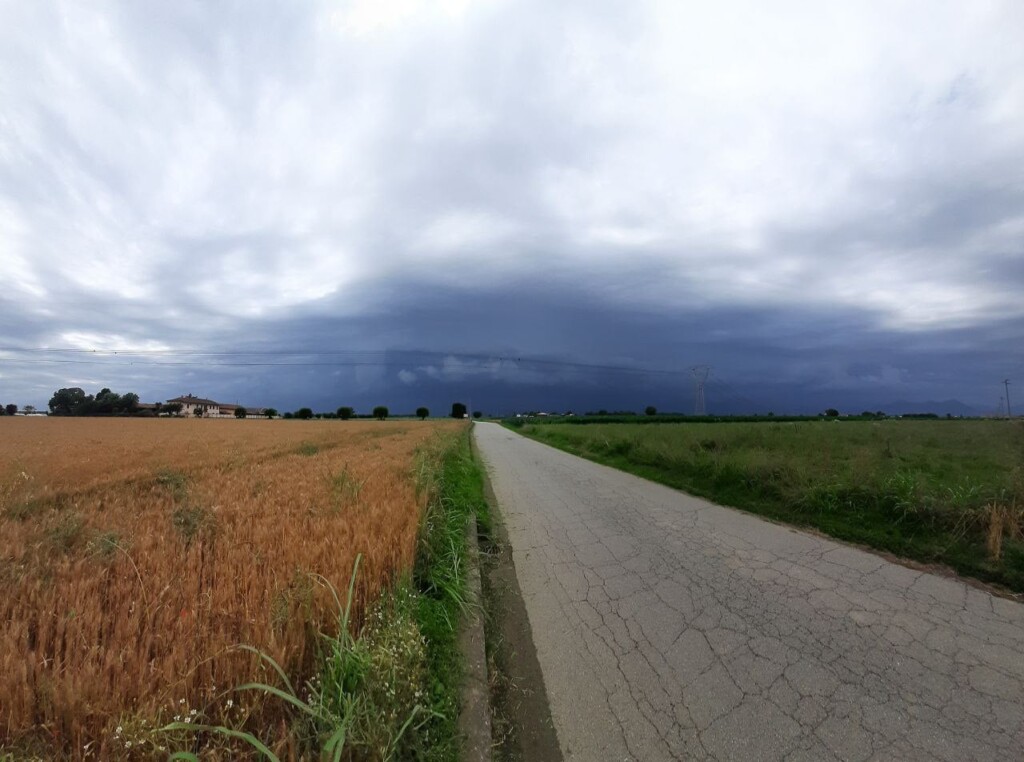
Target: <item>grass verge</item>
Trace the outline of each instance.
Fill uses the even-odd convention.
[[[770,423],[673,423],[656,426],[613,424],[578,426],[551,424],[509,426],[515,431],[568,452],[725,504],[792,524],[812,527],[835,537],[922,562],[948,565],[960,573],[1024,594],[1024,426],[1001,421],[884,421],[869,423],[794,422]]]

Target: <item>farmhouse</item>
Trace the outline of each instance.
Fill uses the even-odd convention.
[[[176,403],[183,405],[180,415],[188,417],[221,418],[235,418],[237,409],[242,406],[228,403],[221,403],[189,394],[168,400],[167,404]],[[265,416],[265,408],[246,408],[246,418],[260,418]]]

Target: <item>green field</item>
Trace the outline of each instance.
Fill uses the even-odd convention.
[[[1024,423],[995,420],[879,421],[822,421],[809,422],[616,424],[509,423],[518,432],[576,454],[719,502],[797,525],[810,526],[834,536],[924,562],[946,564],[961,573],[1024,593]]]

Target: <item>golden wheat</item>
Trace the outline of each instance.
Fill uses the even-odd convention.
[[[316,629],[332,627],[335,604],[311,575],[318,574],[344,590],[356,556],[363,553],[357,600],[366,601],[413,562],[420,505],[412,472],[415,450],[439,431],[454,435],[459,423],[56,419],[7,419],[0,428],[0,744],[43,743],[72,757],[125,756],[116,728],[128,723],[168,721],[188,708],[213,722],[224,718],[226,688],[255,677],[256,658],[231,647],[242,643],[256,646],[284,664],[299,683],[311,673]],[[255,712],[265,722],[277,721],[255,697],[232,696],[231,721]]]

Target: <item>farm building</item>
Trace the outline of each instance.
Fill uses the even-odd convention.
[[[176,403],[183,405],[180,415],[190,417],[219,418],[236,418],[236,411],[240,406],[236,404],[222,403],[189,394],[168,400],[167,404]],[[246,408],[246,418],[261,418],[265,416],[265,408]]]

